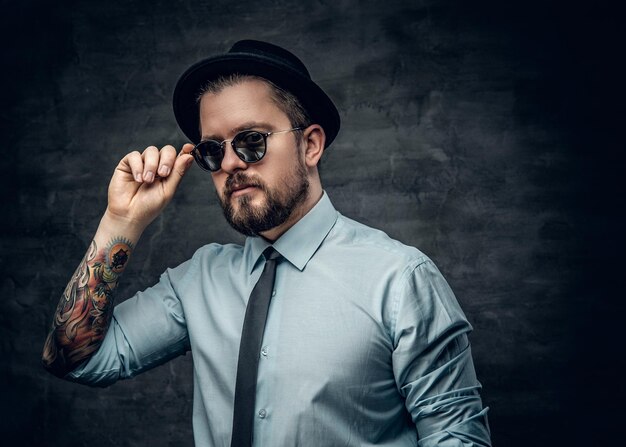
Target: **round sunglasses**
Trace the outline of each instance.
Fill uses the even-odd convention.
[[[229,142],[234,151],[241,160],[247,163],[255,163],[260,161],[265,155],[267,148],[267,138],[271,135],[296,131],[304,129],[301,127],[297,127],[292,129],[270,132],[264,132],[253,130],[245,130],[238,133],[234,136],[232,140],[225,140],[221,142],[214,140],[205,140],[198,143],[194,148],[191,153],[199,166],[206,171],[215,172],[221,169],[221,164],[224,158],[226,143]]]

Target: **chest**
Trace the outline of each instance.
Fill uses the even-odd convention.
[[[391,344],[387,326],[390,303],[388,288],[382,281],[373,281],[371,276],[355,270],[317,269],[301,272],[283,266],[277,272],[263,339],[262,360],[281,375],[296,376],[313,380],[332,378],[334,382],[353,381],[355,374],[375,375],[374,380],[389,379],[391,374]],[[248,284],[231,280],[232,287],[218,286],[215,280],[185,300],[189,304],[186,316],[194,357],[198,354],[216,371],[225,371],[229,374],[235,371],[243,321],[249,293],[254,285],[254,279]]]

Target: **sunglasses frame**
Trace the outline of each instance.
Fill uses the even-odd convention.
[[[200,167],[202,169],[208,172],[216,172],[221,170],[221,165],[223,161],[226,149],[225,148],[226,143],[230,143],[230,146],[238,157],[240,159],[246,163],[256,163],[262,160],[267,152],[267,138],[272,135],[291,132],[306,129],[300,126],[291,129],[276,131],[264,132],[252,129],[243,130],[234,135],[233,139],[227,139],[220,142],[216,140],[203,140],[196,144],[191,152],[196,162]],[[246,161],[245,156],[238,152],[235,141],[241,134],[258,133],[263,137],[264,145],[264,149],[262,154],[258,160],[250,161]],[[219,167],[217,170],[212,170],[204,164],[206,164],[199,148],[200,145],[210,142],[217,143],[222,151],[222,156]]]

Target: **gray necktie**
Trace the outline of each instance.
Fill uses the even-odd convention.
[[[252,446],[257,376],[259,357],[266,320],[274,284],[276,265],[277,259],[282,256],[270,246],[263,253],[266,260],[263,272],[251,293],[246,310],[243,326],[239,352],[236,381],[234,405],[233,428],[231,442],[231,447]]]

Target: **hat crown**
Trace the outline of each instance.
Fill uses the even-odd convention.
[[[242,40],[235,43],[229,51],[229,54],[235,53],[240,54],[246,54],[260,56],[281,64],[297,72],[308,79],[312,79],[306,67],[300,59],[289,51],[285,49],[267,42],[252,40]]]

